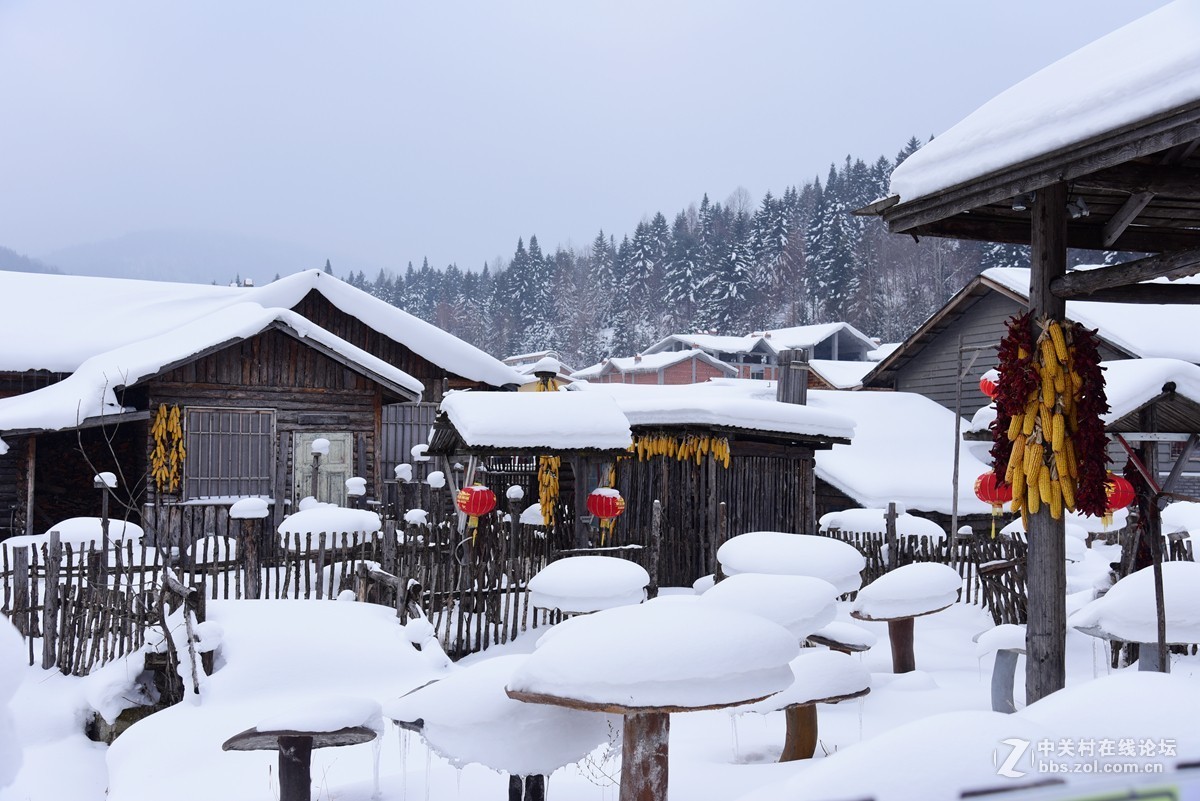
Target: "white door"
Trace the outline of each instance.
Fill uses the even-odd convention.
[[[294,496],[297,500],[313,494],[313,469],[314,463],[311,447],[313,441],[318,438],[326,438],[330,444],[328,454],[321,456],[319,464],[317,500],[334,503],[342,506],[346,505],[345,481],[353,476],[353,435],[348,432],[295,432],[293,436],[293,482]]]

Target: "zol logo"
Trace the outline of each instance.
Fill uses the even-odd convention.
[[[1030,741],[1017,738],[1002,740],[1000,744],[1009,746],[1011,750],[1002,761],[999,748],[993,752],[993,761],[997,766],[997,774],[1007,778],[1019,778],[1026,775],[1025,771],[1017,770],[1016,766],[1030,747]]]

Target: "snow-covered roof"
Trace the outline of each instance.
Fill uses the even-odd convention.
[[[487,393],[458,392],[449,394],[442,402],[441,408],[467,448],[511,448],[544,447],[558,450],[591,449],[607,450],[628,448],[632,441],[629,423],[613,399],[598,393],[556,392]]]
[[[885,508],[892,500],[909,509],[948,514],[952,511],[951,479],[953,474],[953,412],[919,394],[904,392],[848,392],[812,390],[808,393],[808,407],[835,412],[855,421],[853,443],[816,453],[816,475],[863,506]],[[958,510],[961,515],[989,513],[991,509],[974,495],[974,479],[991,469],[987,456],[988,443],[963,443],[961,447],[958,490]]]
[[[1200,405],[1200,367],[1193,363],[1176,359],[1146,358],[1103,362],[1105,389],[1110,409],[1103,417],[1106,424],[1110,424],[1135,411],[1160,395],[1168,383],[1174,384],[1176,394]]]
[[[877,364],[873,361],[850,361],[814,359],[809,361],[809,369],[835,389],[852,389],[860,387],[863,379]]]
[[[0,431],[27,430],[58,430],[73,427],[92,417],[117,414],[127,411],[118,403],[114,389],[132,385],[171,366],[212,348],[254,336],[275,325],[302,339],[309,339],[361,368],[375,379],[418,397],[424,386],[415,378],[323,329],[292,311],[280,308],[265,308],[255,303],[237,303],[215,309],[205,315],[165,328],[154,335],[136,339],[90,357],[73,368],[74,372],[64,380],[35,391],[0,400]]]
[[[832,410],[802,405],[780,403],[775,400],[775,383],[756,380],[718,379],[702,383],[679,385],[575,384],[572,388],[590,394],[604,394],[611,397],[624,414],[631,426],[678,425],[708,425],[787,434],[848,439],[854,435],[854,425],[848,418]]]
[[[607,361],[602,361],[574,371],[570,374],[572,379],[577,381],[582,380],[590,380],[599,376]]]
[[[632,357],[614,357],[604,362],[598,376],[610,372],[630,373],[645,372],[654,372],[694,358],[719,369],[730,376],[736,376],[737,369],[712,357],[702,349],[694,348],[689,350],[648,353]]]
[[[1090,328],[1099,330],[1099,335],[1108,342],[1135,356],[1173,358],[1200,364],[1200,319],[1193,306],[1186,304],[1146,304],[1067,301],[1065,316]],[[981,276],[1024,298],[1029,296],[1030,269],[1025,268],[992,268],[983,272]],[[1171,283],[1200,283],[1200,277],[1181,278]]]
[[[891,175],[891,193],[906,203],[1075,145],[1116,128],[1139,122],[1200,99],[1200,0],[1177,0],[1070,54],[1001,93],[904,161]]]
[[[498,386],[521,381],[512,368],[454,336],[319,270],[302,271],[260,287],[236,287],[0,271],[0,296],[13,299],[0,317],[0,341],[21,343],[21,347],[0,349],[0,371],[46,370],[70,373],[94,355],[166,332],[230,306],[249,303],[264,308],[292,309],[313,290],[321,294],[335,307],[433,363],[467,379]]]
[[[741,336],[702,334],[672,334],[647,348],[643,354],[657,353],[677,343],[681,343],[711,352],[742,353],[765,350],[775,353],[786,349],[811,348],[833,336],[843,333],[863,343],[866,349],[874,349],[875,342],[846,322],[834,322],[767,330]]]

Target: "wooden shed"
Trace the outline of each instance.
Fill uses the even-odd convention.
[[[776,401],[773,384],[737,380],[679,387],[619,385],[577,385],[573,391],[480,397],[472,404],[454,395],[444,401],[429,451],[468,454],[503,465],[522,457],[533,471],[538,457],[562,458],[558,515],[551,535],[564,551],[601,547],[598,524],[586,512],[586,497],[595,487],[615,485],[627,503],[607,546],[651,549],[653,501],[661,501],[662,516],[659,528],[657,582],[664,585],[688,585],[714,569],[716,548],[725,537],[760,529],[815,533],[813,453],[850,441],[854,424],[833,412]],[[513,475],[488,467],[486,474],[499,494]],[[528,472],[527,504],[537,499],[536,486]],[[491,426],[491,433],[480,423],[504,420]]]

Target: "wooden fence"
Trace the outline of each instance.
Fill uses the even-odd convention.
[[[229,520],[221,535],[195,537],[187,546],[162,548],[125,542],[105,552],[95,542],[81,547],[44,544],[36,548],[5,548],[0,551],[1,610],[29,640],[30,664],[35,664],[34,639],[42,639],[43,665],[78,675],[142,647],[149,629],[159,624],[159,591],[167,569],[186,587],[202,587],[204,599],[334,599],[343,591],[356,589],[355,578],[362,564],[418,583],[422,588],[422,606],[448,654],[457,656],[510,640],[521,631],[550,622],[550,614],[530,607],[525,589],[529,579],[563,550],[551,532],[490,516],[482,520],[475,538],[460,536],[454,518],[397,530],[394,521],[386,521],[383,530],[369,534],[327,533],[284,536],[264,531],[264,522]],[[392,606],[395,597],[372,597],[372,601]]]
[[[1024,623],[1026,619],[1025,563],[1026,545],[1021,536],[989,538],[982,536],[959,537],[953,544],[948,537],[933,541],[927,536],[897,536],[894,549],[888,548],[887,535],[878,532],[866,533],[844,531],[835,528],[820,532],[824,535],[850,544],[861,550],[867,560],[863,573],[863,585],[868,584],[893,568],[917,562],[935,562],[949,565],[957,569],[964,582],[959,601],[986,607],[996,623]]]

